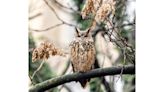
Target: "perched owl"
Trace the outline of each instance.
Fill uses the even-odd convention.
[[[74,41],[71,42],[70,47],[70,52],[71,50],[70,54],[72,66],[73,68],[73,72],[78,72],[83,73],[91,70],[91,68],[92,70],[94,65],[95,59],[95,49],[94,42],[92,36],[90,32],[90,29],[88,29],[85,31],[80,31],[77,27],[76,29],[76,33]],[[83,88],[85,88],[85,87],[87,83],[90,79],[85,79],[87,80],[81,80],[79,81]]]

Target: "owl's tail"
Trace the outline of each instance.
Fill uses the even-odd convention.
[[[90,79],[84,79],[79,81],[82,87],[85,88],[87,84],[87,81],[88,83]]]

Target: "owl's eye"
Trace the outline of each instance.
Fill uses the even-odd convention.
[[[88,37],[87,33],[84,37]]]
[[[77,35],[76,36],[76,37],[80,37],[80,34],[79,34]]]

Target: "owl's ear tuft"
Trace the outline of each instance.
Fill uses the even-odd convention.
[[[76,27],[75,28],[76,32],[76,36],[79,37],[80,37],[79,30],[80,32],[80,29]]]
[[[87,31],[85,36],[87,37],[89,34],[91,30],[91,28],[87,28]]]

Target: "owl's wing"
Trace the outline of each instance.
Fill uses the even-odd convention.
[[[75,42],[71,42],[69,45],[70,49],[71,54],[70,52],[71,56],[71,59],[70,59],[73,72],[75,72],[75,70],[73,64],[73,55],[72,57],[73,51],[73,43]]]
[[[94,63],[91,68],[91,70],[94,69]]]
[[[75,72],[73,64],[71,63],[73,71],[74,72]]]

